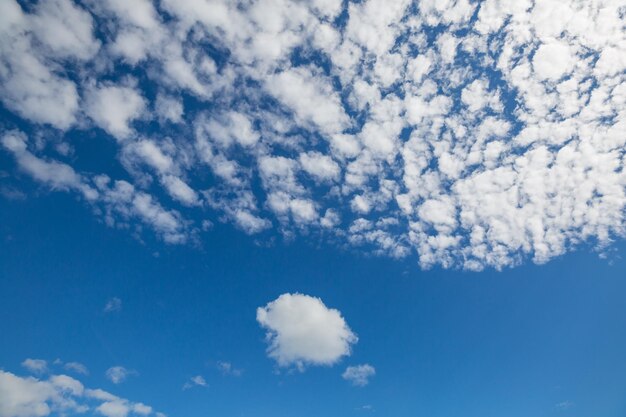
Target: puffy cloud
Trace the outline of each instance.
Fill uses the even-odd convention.
[[[349,126],[349,120],[340,102],[339,96],[333,89],[331,84],[322,77],[317,76],[305,67],[298,69],[290,69],[271,76],[267,79],[266,84],[268,91],[287,107],[292,110],[297,118],[304,123],[312,123],[318,129],[326,133],[340,133]]]
[[[575,61],[569,45],[561,41],[541,45],[537,50],[533,58],[533,67],[537,75],[542,79],[557,80],[570,72]]]
[[[317,152],[310,152],[308,153],[304,153],[299,156],[299,161],[302,167],[302,169],[315,178],[322,181],[337,180],[340,174],[340,166],[330,157]]]
[[[242,113],[235,111],[231,111],[209,121],[206,127],[208,132],[214,140],[218,142],[220,146],[227,147],[233,144],[239,144],[243,146],[253,146],[259,139],[259,134],[255,130],[249,117]]]
[[[353,366],[348,366],[342,375],[342,378],[349,381],[356,386],[364,386],[368,384],[370,378],[374,376],[376,372],[374,367],[368,364],[361,365]]]
[[[73,401],[64,399],[63,388],[51,380],[44,382],[31,377],[26,378],[20,377],[8,372],[0,371],[0,397],[2,400],[0,403],[0,416],[5,417],[42,417],[50,414],[53,408],[57,408],[61,410],[71,410],[76,408],[76,404]]]
[[[8,129],[1,134],[1,148],[15,158],[15,168],[49,189],[78,193],[108,224],[138,234],[148,227],[167,243],[194,242],[203,222],[228,221],[246,233],[322,239],[328,242],[353,245],[371,253],[397,257],[415,254],[422,267],[481,269],[513,266],[528,259],[539,263],[588,244],[600,250],[626,235],[625,147],[626,55],[622,5],[615,1],[499,1],[398,1],[370,0],[354,3],[332,0],[187,1],[137,2],[130,8],[126,2],[51,0],[24,9],[14,0],[0,3],[0,100],[6,110],[28,124],[27,135]],[[112,161],[111,171],[95,175],[83,155],[61,152],[46,136],[60,136],[70,150],[77,131],[88,133],[97,126],[115,138],[118,161]]]
[[[307,365],[332,365],[338,361],[344,356],[350,355],[352,344],[356,343],[358,339],[348,326],[338,310],[326,307],[321,299],[301,294],[283,294],[275,300],[257,309],[257,320],[261,326],[267,330],[268,356],[275,360],[282,367],[294,365],[301,369]]]
[[[0,14],[2,18],[0,33],[0,99],[4,105],[24,118],[36,123],[48,124],[61,129],[67,129],[76,122],[76,115],[79,109],[79,98],[76,84],[64,76],[52,61],[54,57],[62,59],[67,58],[85,59],[91,56],[98,48],[98,42],[93,39],[90,15],[75,6],[69,0],[56,0],[37,4],[32,14],[25,14],[20,5],[14,0],[7,0],[0,5]]]
[[[146,105],[145,101],[139,92],[135,89],[126,86],[108,85],[90,88],[86,94],[86,112],[93,121],[100,127],[116,138],[121,139],[127,138],[132,133],[132,129],[130,125],[131,121],[141,116],[145,109]]]
[[[52,0],[36,4],[35,12],[30,22],[31,29],[39,42],[45,46],[45,52],[61,58],[74,58],[82,60],[86,60],[93,57],[100,47],[100,42],[93,37],[93,20],[90,14],[69,0]]]
[[[107,417],[125,417],[130,414],[146,416],[154,413],[151,407],[141,403],[136,403],[116,396],[100,389],[86,389],[80,381],[65,375],[51,375],[47,380],[41,380],[31,377],[22,377],[9,372],[0,370],[0,417],[45,417],[51,415],[82,415],[94,407],[96,412]]]

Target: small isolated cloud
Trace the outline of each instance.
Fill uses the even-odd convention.
[[[371,405],[367,404],[357,408],[358,411],[371,412],[375,411],[374,410],[374,407]]]
[[[203,387],[207,387],[208,385],[204,377],[200,375],[198,375],[191,377],[183,386],[183,390],[185,390],[198,386]]]
[[[116,297],[112,297],[107,301],[103,310],[105,313],[109,313],[121,311],[122,307],[122,302],[120,298]]]
[[[364,365],[351,366],[347,367],[345,371],[342,375],[343,379],[350,381],[353,385],[358,386],[366,386],[369,382],[369,378],[373,377],[376,372],[374,367],[368,364],[362,364]]]
[[[29,371],[36,374],[40,374],[44,373],[48,370],[46,361],[41,359],[35,359],[27,358],[20,364]]]
[[[566,410],[572,408],[574,405],[574,403],[570,401],[566,400],[555,405],[556,408],[560,410]]]
[[[77,362],[69,362],[64,365],[65,370],[72,371],[78,374],[86,375],[90,374],[86,366],[81,363]]]
[[[243,372],[243,370],[239,369],[237,369],[229,362],[218,361],[216,365],[219,371],[224,375],[229,375],[238,377],[239,375],[240,377]]]
[[[137,373],[136,371],[127,369],[122,366],[115,366],[108,369],[105,373],[106,377],[115,384],[119,384],[126,380],[128,376],[136,375]]]
[[[294,365],[301,369],[306,365],[331,365],[337,362],[341,357],[351,354],[351,345],[357,342],[358,338],[351,330],[338,310],[327,308],[321,299],[301,294],[283,294],[275,300],[257,309],[257,320],[261,326],[267,330],[266,339],[269,345],[267,351],[269,357],[273,359],[282,367]]]

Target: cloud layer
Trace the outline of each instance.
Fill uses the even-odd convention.
[[[5,109],[30,125],[27,134],[6,123],[0,144],[14,158],[16,168],[50,189],[77,193],[111,226],[139,230],[150,228],[167,243],[184,243],[197,238],[207,221],[228,221],[248,234],[318,235],[329,242],[396,257],[416,254],[422,267],[501,268],[529,259],[539,264],[586,243],[602,249],[625,234],[626,44],[623,4],[617,0],[514,2],[495,0],[393,1],[371,0],[355,3],[337,0],[173,1],[87,1],[80,6],[69,0],[49,0],[24,10],[13,0],[0,4],[0,98]],[[66,133],[92,131],[103,133],[118,148],[115,162],[124,171],[100,172],[74,167],[73,144]]]

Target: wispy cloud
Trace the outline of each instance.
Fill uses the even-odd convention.
[[[199,375],[197,375],[192,377],[183,385],[182,389],[185,390],[198,386],[201,387],[208,387],[208,384],[203,376]]]
[[[561,402],[556,404],[555,407],[558,409],[563,410],[567,410],[573,407],[574,407],[575,404],[572,402],[568,400]]]
[[[238,377],[242,375],[243,371],[243,370],[235,368],[230,362],[218,361],[216,365],[219,371],[224,375],[228,375]]]
[[[69,362],[64,364],[64,368],[67,370],[83,375],[88,375],[89,373],[88,369],[87,368],[84,364],[77,362]]]
[[[40,359],[35,359],[27,358],[20,364],[25,368],[31,372],[37,374],[41,374],[47,372],[48,368],[47,361]]]
[[[122,310],[122,302],[120,298],[116,297],[113,297],[108,300],[107,301],[103,309],[104,314],[105,313],[109,313],[118,312]]]
[[[114,366],[106,370],[105,375],[111,382],[115,384],[119,384],[123,382],[130,376],[134,376],[138,374],[136,370],[129,370],[122,366]]]

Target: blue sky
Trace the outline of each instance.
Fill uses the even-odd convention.
[[[29,373],[19,364],[26,358],[46,358],[53,373],[64,373],[77,378],[87,386],[103,388],[115,394],[148,404],[167,415],[342,416],[348,415],[513,416],[621,416],[625,409],[626,363],[622,356],[626,346],[625,265],[623,259],[613,258],[613,265],[587,252],[568,255],[541,266],[527,265],[502,272],[419,271],[413,262],[375,258],[296,242],[269,248],[256,247],[248,238],[223,226],[209,235],[202,250],[137,243],[135,239],[99,224],[69,196],[54,194],[18,202],[2,202],[1,302],[0,306],[3,370],[24,376]],[[265,353],[264,333],[255,320],[255,309],[289,291],[319,296],[329,306],[339,309],[359,339],[351,355],[332,367],[309,367],[303,372],[279,371]],[[346,366],[364,363],[375,365],[376,374],[365,387],[354,387],[340,377]],[[105,377],[106,369],[119,365],[138,372],[118,386]],[[51,363],[56,359],[84,363],[90,375],[79,375]],[[242,371],[240,376],[223,375],[215,364],[226,361]],[[190,377],[202,375],[209,386],[181,389]],[[122,301],[121,311],[104,314],[105,303],[114,296]],[[375,411],[357,410],[370,404]]]
[[[623,5],[619,1],[367,0],[134,0],[0,0],[0,335],[0,417],[95,416],[111,417],[238,416],[534,416],[622,417],[626,412],[626,327],[624,239],[626,232],[626,42]]]

